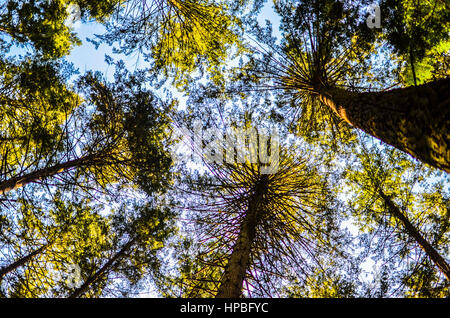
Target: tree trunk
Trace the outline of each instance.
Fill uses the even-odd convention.
[[[233,248],[232,253],[228,262],[217,293],[215,298],[239,298],[242,292],[243,282],[251,260],[251,248],[256,235],[256,229],[261,218],[263,198],[267,191],[265,187],[261,188],[257,187],[254,195],[250,197],[247,212],[241,224],[238,238]]]
[[[412,237],[418,244],[426,254],[433,262],[450,282],[450,265],[446,261],[421,234],[402,212],[392,200],[381,191],[380,190],[380,195],[388,207],[390,213],[403,224],[408,235]]]
[[[7,266],[0,269],[0,281],[2,280],[5,275],[13,271],[27,263],[37,255],[43,252],[49,245],[50,244],[45,244],[47,245],[44,245],[38,249],[23,257],[19,259]]]
[[[241,295],[243,284],[250,260],[251,246],[255,236],[256,228],[255,211],[249,211],[242,222],[238,238],[225,270],[216,298],[237,298]]]
[[[76,298],[80,297],[85,294],[90,286],[105,275],[107,271],[111,269],[115,262],[124,257],[126,253],[131,247],[135,243],[136,239],[132,239],[126,244],[122,248],[119,252],[118,252],[110,259],[96,272],[92,275],[78,288],[67,298]]]
[[[55,175],[76,167],[80,167],[89,163],[97,157],[94,155],[88,155],[83,157],[65,162],[57,164],[53,166],[43,168],[25,175],[14,177],[10,179],[0,182],[0,195],[5,194],[10,191],[15,190],[26,185]]]
[[[450,77],[421,85],[380,92],[357,93],[338,88],[328,89],[318,88],[319,98],[341,118],[351,125],[362,130],[388,144],[411,155],[425,163],[450,173]]]

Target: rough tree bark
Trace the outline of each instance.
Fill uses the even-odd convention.
[[[6,194],[8,192],[22,187],[28,184],[39,181],[74,168],[84,166],[92,163],[98,155],[88,155],[83,157],[40,169],[30,173],[15,177],[9,179],[4,181],[0,182],[0,195]]]
[[[257,185],[256,185],[254,194],[249,199],[248,207],[245,215],[241,223],[238,238],[233,248],[233,250],[226,267],[217,293],[215,298],[237,298],[241,296],[244,279],[251,261],[251,251],[256,234],[256,230],[259,223],[264,212],[263,199],[267,192],[267,184],[266,175],[265,174]]]
[[[317,88],[320,100],[333,110],[338,116],[349,124],[362,130],[388,144],[411,155],[421,161],[439,169],[450,172],[450,77],[417,86],[388,90],[389,91],[359,93],[337,88],[328,89],[324,88]]]

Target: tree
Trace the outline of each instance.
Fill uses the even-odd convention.
[[[432,79],[433,73],[439,70],[435,66],[432,60],[442,60],[448,52],[450,45],[449,30],[450,26],[448,22],[450,17],[448,4],[444,2],[437,2],[433,3],[410,1],[385,0],[380,2],[380,11],[384,12],[382,18],[385,31],[381,35],[392,48],[393,52],[402,60],[407,63],[399,63],[401,67],[406,67],[404,81],[410,85],[416,85]],[[444,71],[443,76],[445,73],[445,68],[440,69]],[[447,76],[449,75],[447,67]]]
[[[107,32],[97,38],[101,41],[93,43],[119,44],[118,52],[128,54],[139,52],[150,65],[152,77],[161,72],[165,80],[170,76],[177,85],[186,85],[190,79],[190,74],[197,70],[210,72],[218,81],[223,79],[220,68],[227,62],[234,49],[242,50],[239,37],[239,22],[236,16],[239,10],[244,10],[245,2],[239,1],[241,8],[226,1],[192,0],[185,1],[173,0],[156,0],[152,1],[128,0],[106,24]]]
[[[386,92],[368,93],[355,93],[337,89],[320,89],[320,100],[336,112],[340,118],[352,125],[409,154],[425,163],[450,173],[449,148],[449,141],[446,133],[450,128],[448,124],[449,113],[448,96],[450,85],[450,79],[444,79],[415,87],[394,89]]]
[[[398,268],[405,271],[399,275],[405,280],[397,283],[408,285],[407,282],[423,271],[429,272],[429,276],[423,276],[422,279],[428,279],[431,284],[424,288],[434,289],[438,291],[448,285],[449,264],[445,257],[448,238],[448,204],[445,193],[439,183],[435,185],[429,184],[424,180],[431,173],[419,164],[415,164],[407,160],[404,155],[393,149],[388,151],[373,144],[369,150],[364,145],[358,154],[359,162],[353,162],[347,172],[347,179],[354,189],[360,191],[352,198],[351,206],[365,232],[372,232],[375,237],[372,241],[379,241],[384,250],[382,256],[386,264],[392,262],[385,259],[386,255],[384,251],[388,250],[391,258],[397,259]],[[404,267],[408,259],[414,259],[410,268]],[[438,269],[448,282],[442,281],[435,269]],[[386,278],[395,286],[395,279]],[[412,294],[420,292],[413,289]]]
[[[0,40],[0,47],[2,51],[6,51],[10,48],[12,44],[27,45],[31,44],[32,48],[39,54],[46,58],[59,58],[69,53],[73,46],[81,43],[67,22],[70,17],[70,7],[77,5],[76,9],[79,10],[79,17],[86,19],[90,17],[100,20],[104,19],[113,12],[115,5],[120,1],[114,0],[103,1],[95,0],[76,0],[72,1],[56,0],[31,0],[21,1],[3,0],[1,3],[2,10],[0,13],[0,32],[9,36],[11,41]]]
[[[2,61],[1,119],[1,174],[0,185],[2,212],[1,220],[4,258],[0,272],[2,280],[2,295],[12,297],[65,296],[69,295],[93,297],[113,292],[115,279],[110,277],[111,272],[128,277],[120,283],[131,285],[117,290],[123,293],[131,292],[145,275],[158,275],[158,253],[166,236],[171,236],[172,230],[168,209],[150,208],[156,192],[161,196],[169,185],[171,160],[167,152],[169,128],[169,118],[163,113],[170,108],[143,87],[142,73],[131,75],[124,71],[116,73],[116,83],[107,83],[97,74],[88,73],[72,85],[68,85],[68,78],[75,73],[65,63],[35,56],[17,62],[13,59]],[[113,206],[128,203],[125,193],[118,192],[127,186],[127,194],[146,198],[147,202],[134,206],[143,215],[133,211],[129,217],[135,219],[133,227],[126,218],[112,230],[109,224],[120,216],[114,214]],[[97,219],[101,206],[93,206],[85,200],[86,194],[95,202],[107,201],[110,205],[106,210],[109,217]],[[127,254],[108,260],[121,244],[128,246]],[[130,236],[134,236],[132,247],[122,243]],[[128,225],[128,233],[119,228]],[[127,212],[125,207],[117,213]],[[55,192],[63,195],[55,197]]]
[[[139,86],[137,77],[117,74],[117,80],[114,86],[103,83],[92,74],[88,74],[79,81],[79,86],[84,92],[86,100],[83,105],[77,105],[77,111],[73,113],[73,118],[64,120],[57,136],[59,147],[47,150],[43,157],[33,161],[29,159],[31,154],[25,154],[25,159],[31,162],[26,168],[15,171],[10,169],[8,174],[12,176],[0,182],[0,193],[4,194],[10,191],[34,182],[40,182],[45,179],[75,171],[77,176],[87,176],[87,182],[94,181],[100,186],[105,187],[111,183],[125,182],[133,181],[149,192],[162,190],[168,183],[170,178],[168,170],[171,163],[170,158],[164,148],[166,143],[163,139],[168,132],[168,119],[163,113],[163,107],[152,94]],[[83,181],[74,179],[82,187]],[[29,170],[25,174],[20,171]]]
[[[2,267],[1,276],[3,285],[2,294],[9,297],[31,297],[64,295],[64,293],[76,286],[84,270],[79,266],[84,262],[88,262],[110,247],[110,227],[108,220],[98,214],[98,206],[92,205],[85,199],[70,202],[69,198],[57,193],[50,201],[42,200],[37,201],[21,199],[18,208],[19,216],[14,218],[7,218],[8,222],[3,223],[4,234],[2,235],[3,251],[2,263],[5,256],[13,261]],[[6,250],[12,255],[4,254]]]
[[[124,296],[133,291],[132,287],[138,283],[145,275],[150,275],[156,280],[159,274],[161,263],[158,253],[163,249],[166,241],[175,231],[172,212],[166,208],[161,209],[152,207],[150,203],[143,206],[134,206],[137,213],[133,213],[126,219],[126,213],[121,213],[113,216],[113,222],[115,232],[119,234],[114,244],[114,248],[97,261],[95,267],[93,267],[82,283],[68,295],[69,298],[88,297],[97,297],[102,294],[102,291],[110,289],[110,293],[118,292]],[[118,273],[132,285],[127,288],[113,289],[114,273]]]
[[[79,97],[64,83],[73,72],[64,63],[47,61],[39,59],[26,59],[20,62],[4,61],[0,62],[1,68],[0,123],[1,130],[0,137],[1,161],[1,180],[3,181],[11,175],[19,174],[29,166],[37,162],[54,150],[62,150],[61,138],[64,134],[62,126],[79,102]]]
[[[295,101],[301,100],[300,106],[306,108],[304,112],[314,114],[323,112],[323,106],[337,118],[434,167],[449,172],[449,141],[446,133],[449,129],[448,93],[450,83],[448,78],[442,78],[417,86],[392,89],[382,88],[376,92],[367,87],[370,82],[367,60],[375,46],[367,41],[376,39],[358,19],[358,6],[344,4],[338,1],[302,1],[294,7],[289,1],[277,3],[277,10],[282,17],[282,25],[285,40],[282,46],[279,60],[267,54],[263,63],[265,67],[262,78],[269,76],[275,79],[273,87],[295,93]],[[432,12],[436,14],[443,11]],[[440,38],[444,36],[442,32]]]
[[[0,281],[2,280],[4,276],[13,271],[19,268],[24,265],[30,261],[35,257],[40,254],[46,249],[48,245],[46,244],[26,255],[16,260],[12,263],[0,269]]]
[[[0,270],[3,281],[2,295],[10,297],[82,297],[97,297],[104,294],[119,292],[123,294],[131,292],[140,279],[155,272],[157,276],[159,263],[158,253],[164,246],[165,241],[174,230],[171,218],[171,212],[167,209],[152,208],[150,202],[142,206],[134,205],[131,209],[123,206],[116,212],[105,216],[104,206],[87,199],[72,201],[69,196],[57,194],[50,203],[41,199],[37,202],[23,200],[20,204],[22,214],[17,223],[11,219],[2,222],[4,233],[2,251],[9,250],[11,255],[3,254],[2,263],[7,259],[14,259]],[[128,282],[132,287],[120,289],[114,285],[114,274],[121,277],[121,284]],[[21,257],[13,257],[16,253]]]
[[[181,268],[184,286],[181,292],[188,297],[239,297],[243,294],[264,296],[277,294],[278,285],[286,276],[291,275],[302,281],[307,280],[314,271],[321,269],[322,259],[325,255],[338,255],[340,237],[335,231],[338,223],[337,216],[332,208],[333,200],[327,188],[325,178],[307,159],[293,157],[282,150],[280,156],[270,157],[278,161],[268,173],[263,159],[258,159],[268,141],[259,131],[256,146],[249,145],[249,151],[241,164],[238,158],[247,144],[233,146],[229,144],[230,140],[214,146],[215,151],[225,151],[224,158],[234,158],[233,162],[206,162],[207,174],[192,178],[182,189],[187,193],[189,213],[183,218],[191,220],[193,228],[187,233],[196,233],[192,244],[186,241],[186,254],[197,255],[194,259],[181,256]],[[202,146],[193,151],[209,156],[202,151]],[[271,147],[273,156],[275,150]]]
[[[390,213],[397,219],[402,223],[406,231],[417,243],[425,252],[432,261],[439,269],[450,282],[450,266],[447,262],[436,250],[421,234],[409,220],[396,204],[387,196],[380,190],[380,195],[383,199]]]
[[[29,0],[0,0],[0,297],[129,297],[141,294],[168,297],[449,297],[449,195],[448,191],[450,110],[449,7],[444,1],[381,0],[381,29],[366,24],[369,0],[278,0],[266,4],[264,0]],[[135,72],[129,72],[124,62],[107,55],[104,62],[115,69],[113,80],[98,72],[88,71],[82,75],[63,59],[80,43],[72,19],[106,28],[104,33],[87,40],[97,46],[107,44],[114,53],[139,56]],[[278,33],[270,20],[263,26],[258,12],[271,6],[280,19]]]

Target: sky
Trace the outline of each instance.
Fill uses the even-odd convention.
[[[87,41],[86,38],[95,39],[95,35],[104,33],[104,27],[96,22],[80,23],[79,22],[74,25],[74,29],[78,37],[82,40],[82,45],[75,47],[67,58],[68,61],[73,63],[76,68],[78,68],[81,74],[91,70],[95,71],[99,71],[103,73],[105,77],[109,78],[114,74],[114,69],[105,62],[105,54],[116,57],[122,58],[126,62],[133,62],[131,57],[119,56],[112,53],[112,48],[106,45],[102,44],[96,49],[93,43]]]

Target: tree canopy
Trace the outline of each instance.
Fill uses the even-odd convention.
[[[348,1],[340,0],[107,0],[0,0],[0,296],[26,298],[50,297],[87,298],[110,297],[205,297],[218,298],[285,297],[302,298],[397,297],[449,298],[450,294],[450,5],[444,1],[383,0],[377,3],[367,0]],[[87,62],[79,50],[100,54],[100,47],[107,48],[104,64],[95,69],[77,69],[70,61]],[[86,38],[86,30],[92,26],[97,31]]]

